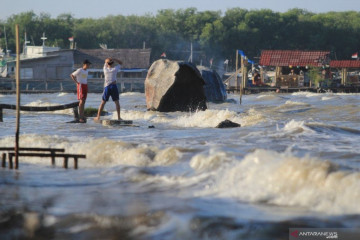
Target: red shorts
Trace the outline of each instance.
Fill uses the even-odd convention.
[[[88,85],[86,84],[77,84],[77,94],[78,100],[86,100],[88,91]]]

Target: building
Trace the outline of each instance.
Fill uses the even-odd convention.
[[[359,80],[360,62],[359,60],[332,60],[330,63],[330,68],[333,69],[338,69],[341,74],[341,85],[346,86],[359,86],[360,84]]]
[[[23,79],[40,80],[44,81],[49,80],[54,80],[67,79],[71,73],[73,69],[73,50],[60,50],[43,53],[37,53],[38,56],[34,57],[29,57],[25,56],[21,57],[20,62],[21,67],[20,70],[20,78]],[[16,65],[16,61],[12,60],[7,62],[7,71],[9,76],[13,78],[15,75]]]
[[[123,65],[118,77],[123,78],[146,78],[147,70],[150,66],[150,59],[151,49],[78,49],[74,51],[74,69],[81,67],[84,59],[88,59],[92,63],[91,68],[89,71],[89,76],[92,78],[103,78],[103,68],[105,59],[109,57],[117,58],[123,61]]]
[[[62,90],[69,90],[73,88],[73,83],[70,78],[70,74],[76,69],[82,67],[83,60],[88,59],[92,64],[89,70],[89,80],[93,79],[94,84],[91,89],[94,91],[102,91],[102,87],[103,71],[104,62],[107,57],[112,57],[121,59],[124,63],[121,70],[118,74],[118,78],[121,85],[122,90],[127,89],[131,91],[135,89],[142,91],[144,88],[144,82],[150,62],[151,49],[71,49],[61,50],[58,48],[44,46],[25,46],[24,52],[21,56],[20,63],[21,64],[20,75],[21,79],[27,80],[26,89],[43,90],[55,89]],[[14,59],[7,62],[5,70],[6,75],[11,78],[15,78],[16,66],[16,62]]]
[[[92,63],[89,76],[91,78],[102,78],[102,74],[104,62],[107,57],[112,57],[121,59],[124,63],[122,67],[122,71],[119,73],[119,77],[138,78],[146,77],[146,73],[150,63],[150,57],[151,49],[114,49],[110,50],[98,49],[85,50],[81,49],[77,50],[70,49],[66,50],[53,49],[41,47],[32,48],[28,46],[27,52],[31,51],[31,55],[22,55],[21,60],[21,72],[20,74],[22,79],[49,80],[59,80],[68,79],[70,74],[76,69],[82,66],[82,62],[87,58]],[[15,67],[16,61],[15,60],[7,62],[8,72],[10,76],[15,76]]]
[[[310,51],[288,50],[263,50],[261,54],[260,61],[260,65],[268,67],[275,67],[275,79],[277,87],[298,87],[311,86],[311,82],[306,81],[306,72],[308,72],[309,68],[314,67],[318,68],[328,66],[330,62],[330,51]]]

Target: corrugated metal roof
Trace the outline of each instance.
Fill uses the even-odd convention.
[[[335,68],[360,68],[360,61],[356,60],[332,60],[330,63],[330,67]]]
[[[75,67],[81,67],[84,59],[88,59],[92,63],[91,68],[97,68],[102,69],[104,64],[104,60],[109,57],[117,58],[123,61],[123,65],[122,68],[140,68],[147,69],[150,64],[150,59],[151,49],[91,49],[78,49],[74,51],[74,63]]]
[[[308,66],[314,66],[319,67],[324,65],[329,62],[329,57],[330,51],[304,51],[294,50],[296,51],[290,50],[263,50],[261,54],[260,65],[267,66],[299,66],[303,67]]]

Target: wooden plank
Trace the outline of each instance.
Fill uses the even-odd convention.
[[[80,154],[73,154],[59,153],[55,154],[47,153],[19,153],[19,156],[34,157],[60,157],[81,158],[86,158],[86,155]],[[14,152],[10,152],[9,154],[14,155]]]
[[[20,106],[20,110],[23,111],[32,111],[36,112],[49,111],[53,111],[62,110],[66,109],[73,108],[77,107],[79,104],[79,102],[74,102],[72,103],[63,105],[51,106],[36,107],[34,106]],[[11,109],[16,110],[16,105],[6,104],[0,104],[0,108],[7,109]]]
[[[41,151],[58,152],[65,152],[65,149],[59,148],[26,148],[22,147],[24,148],[19,148],[19,151]],[[14,149],[15,148],[9,147],[0,147],[0,151],[13,151]]]

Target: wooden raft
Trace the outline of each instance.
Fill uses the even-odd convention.
[[[72,103],[67,104],[63,105],[49,106],[20,106],[20,110],[22,111],[39,112],[54,111],[68,109],[72,108],[74,112],[74,118],[77,119],[79,118],[78,108],[79,102],[74,102]],[[0,122],[3,122],[3,109],[9,109],[16,110],[16,105],[6,104],[0,104]]]
[[[66,169],[68,168],[68,164],[69,158],[73,158],[74,160],[74,169],[78,169],[78,159],[81,158],[86,158],[86,155],[76,154],[66,154],[64,149],[58,148],[20,148],[19,150],[19,154],[18,156],[30,157],[34,157],[51,158],[51,162],[52,166],[56,166],[56,158],[60,158],[59,157],[64,159],[63,163],[63,167]],[[6,166],[6,155],[9,155],[8,156],[9,168],[14,169],[13,158],[15,154],[14,148],[10,147],[2,147],[1,146],[0,151],[7,152],[7,154],[6,153],[2,153],[2,167],[5,168]],[[17,166],[19,165],[15,163],[16,167]]]

